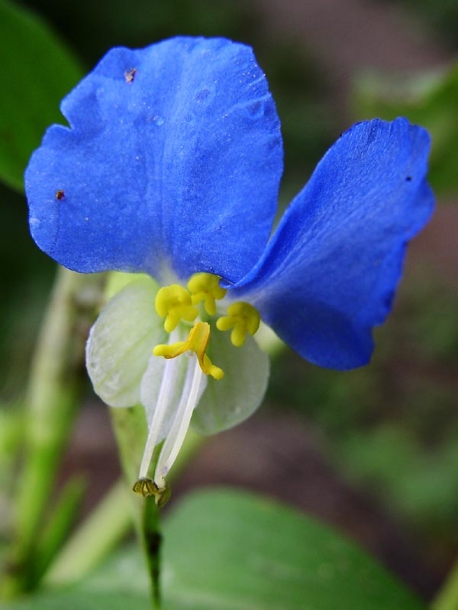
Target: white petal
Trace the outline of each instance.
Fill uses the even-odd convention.
[[[269,357],[258,346],[255,340],[247,335],[245,344],[241,347],[234,347],[230,340],[230,333],[216,331],[212,333],[209,345],[209,355],[213,363],[223,369],[225,377],[221,380],[208,379],[207,389],[203,395],[193,416],[191,424],[193,429],[202,434],[213,434],[230,428],[240,423],[249,417],[260,405],[266,392],[269,375]]]
[[[166,335],[160,319],[155,310],[154,303],[157,290],[156,284],[147,277],[132,282],[111,299],[102,311],[91,330],[86,348],[86,364],[95,392],[111,407],[128,407],[140,403],[140,383],[146,369],[154,346],[165,341]]]

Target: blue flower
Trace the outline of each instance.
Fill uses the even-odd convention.
[[[430,219],[434,199],[426,180],[429,137],[425,130],[401,118],[389,123],[379,120],[358,123],[342,135],[321,160],[311,178],[290,205],[270,239],[283,167],[280,122],[265,78],[249,47],[223,39],[175,38],[138,50],[114,48],[62,102],[62,111],[70,126],[53,125],[32,157],[25,176],[32,235],[39,247],[61,264],[73,270],[88,273],[110,270],[149,274],[162,286],[183,286],[184,294],[162,295],[155,309],[170,322],[168,332],[175,332],[174,315],[186,325],[216,314],[215,302],[225,298],[237,306],[217,323],[220,330],[232,330],[232,343],[241,345],[257,328],[256,314],[299,354],[316,365],[345,370],[368,363],[373,349],[372,329],[387,317],[401,273],[406,244]],[[200,326],[194,338],[179,337],[156,351],[172,359],[172,351],[194,350],[204,369],[209,330]],[[205,284],[203,290],[184,288],[193,276]],[[203,372],[217,378],[217,365],[214,369]],[[195,399],[198,403],[203,388],[197,388]]]

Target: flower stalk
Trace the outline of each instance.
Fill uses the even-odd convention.
[[[160,516],[160,509],[154,496],[143,497],[138,494],[130,493],[132,511],[136,530],[144,551],[151,585],[151,590],[154,610],[160,610],[162,602],[160,584],[161,550],[162,538]],[[148,430],[143,407],[139,405],[132,408],[119,408],[110,410],[113,425],[118,445],[120,458],[125,480],[130,485],[137,477]],[[191,431],[187,435],[183,445],[175,463],[171,478],[176,477],[205,442],[205,438]],[[154,471],[157,463],[159,447],[154,453],[150,471]]]
[[[131,494],[134,511],[134,523],[145,554],[150,582],[154,610],[161,609],[160,576],[161,543],[162,539],[160,523],[160,511],[153,496],[141,497],[136,494]],[[144,411],[141,406],[130,408],[110,409],[110,411],[118,445],[122,468],[127,481],[132,481],[137,478],[139,466],[142,456],[142,449],[146,440],[147,428]]]
[[[21,567],[17,572],[23,574],[23,581],[14,585],[20,590],[34,586],[33,575],[39,547],[40,536],[62,455],[65,449],[78,406],[80,379],[78,372],[84,361],[84,347],[85,333],[77,331],[82,325],[86,328],[95,313],[94,299],[98,293],[99,276],[84,276],[59,268],[35,352],[27,394],[24,439],[25,454],[23,470],[18,478],[15,512],[16,518],[16,541],[12,561],[14,568]]]

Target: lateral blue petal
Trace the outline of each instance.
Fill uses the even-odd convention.
[[[269,235],[276,209],[278,187],[282,171],[282,147],[278,117],[264,75],[256,63],[251,48],[222,39],[174,38],[140,50],[114,48],[62,103],[62,111],[71,127],[53,126],[47,131],[41,147],[33,155],[26,173],[26,188],[30,209],[30,223],[33,236],[39,247],[66,267],[81,272],[93,272],[106,270],[143,271],[158,277],[167,265],[184,278],[197,271],[212,272],[234,281],[245,275],[261,255]]]
[[[391,307],[396,286],[400,277],[407,242],[423,227],[433,211],[433,195],[425,179],[430,139],[426,131],[401,118],[389,123],[375,120],[358,124],[345,133],[325,155],[307,184],[290,206],[259,264],[244,280],[234,287],[235,292],[254,303],[260,310],[263,318],[286,342],[310,362],[329,368],[348,369],[368,363],[373,349],[372,328],[383,322]]]

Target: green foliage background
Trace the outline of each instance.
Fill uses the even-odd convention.
[[[22,166],[48,123],[60,120],[57,104],[49,114],[41,111],[34,84],[38,78],[56,98],[62,97],[108,48],[115,45],[142,46],[175,34],[222,35],[252,44],[269,80],[283,125],[286,168],[281,200],[282,207],[305,181],[317,161],[342,128],[333,119],[336,114],[326,72],[306,46],[295,44],[266,32],[253,8],[228,1],[196,0],[114,0],[88,1],[31,0],[19,3],[50,23],[82,67],[73,71],[37,58],[31,65],[33,37],[22,41],[12,27],[7,29],[19,48],[29,52],[5,58],[0,86],[0,138],[13,144],[7,160],[0,157],[5,185],[0,187],[0,242],[2,298],[0,302],[0,403],[5,405],[0,415],[0,444],[5,466],[18,433],[19,424],[8,416],[23,399],[28,363],[54,273],[54,264],[34,246],[28,234],[26,206],[21,191]],[[287,351],[274,365],[269,401],[273,408],[295,410],[321,435],[337,469],[355,486],[363,489],[399,516],[413,536],[419,536],[426,550],[449,558],[458,549],[458,423],[457,416],[458,328],[456,287],[423,268],[418,276],[412,276],[402,290],[395,313],[378,336],[378,346],[372,367],[344,374],[316,369]],[[429,128],[433,136],[432,181],[437,190],[454,198],[458,189],[458,158],[456,104],[458,91],[456,67],[443,73],[399,80],[375,75],[360,81],[352,104],[355,120],[378,115],[388,119],[401,114]],[[433,31],[446,31],[450,45],[457,45],[458,15],[454,3],[422,0],[413,7],[422,12]],[[228,496],[226,503],[243,513],[246,509]],[[283,521],[281,514],[271,525],[276,534]],[[236,568],[237,552],[232,548],[232,562]],[[409,607],[392,601],[386,607]],[[198,547],[199,542],[191,537],[187,544]],[[8,3],[0,3],[1,10],[8,14]],[[2,37],[0,49],[12,41]],[[45,607],[65,602],[48,600]],[[24,122],[33,123],[35,129],[27,130]],[[323,561],[317,550],[316,567]],[[325,608],[337,607],[333,598]],[[397,585],[386,586],[396,594]],[[206,498],[211,504],[222,500]],[[366,600],[366,607],[377,607]],[[414,4],[405,0],[407,9]],[[411,607],[420,607],[415,599]]]

